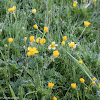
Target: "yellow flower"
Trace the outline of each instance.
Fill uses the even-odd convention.
[[[82,64],[82,60],[81,61],[80,59],[79,64]]]
[[[82,78],[80,78],[81,83],[84,83],[85,80]]]
[[[92,0],[95,2],[96,2],[96,0]]]
[[[48,49],[52,49],[55,50],[57,48],[55,47],[59,45],[54,43],[56,42],[52,42],[51,45],[48,46]]]
[[[53,55],[56,57],[60,56],[59,55],[59,51],[58,50],[54,50],[56,51],[53,51]]]
[[[95,77],[94,76],[93,81],[95,81]]]
[[[30,36],[30,41],[32,41],[30,42],[35,41],[34,38],[34,36]]]
[[[8,9],[9,12],[14,11],[16,10],[16,6],[12,6],[14,7]]]
[[[8,41],[11,43],[13,40],[13,38],[9,38]]]
[[[48,32],[48,27],[44,27],[44,31],[47,32]]]
[[[92,84],[95,85],[95,81],[93,81]]]
[[[77,3],[77,1],[74,1],[73,6],[76,7]]]
[[[36,9],[34,9],[33,8],[32,13],[36,13]]]
[[[41,38],[39,36],[36,40],[37,43],[39,43]]]
[[[38,27],[36,24],[32,26],[35,28],[36,30]]]
[[[87,27],[92,23],[87,22],[89,21],[84,21],[84,25]]]
[[[63,40],[67,40],[67,36],[63,36]]]
[[[13,6],[12,9],[14,12],[16,10],[16,6]]]
[[[46,41],[43,37],[40,41],[40,45],[41,43],[43,45]]]
[[[72,83],[71,86],[72,88],[76,88],[76,83]]]
[[[76,45],[78,45],[73,42],[71,42],[70,44],[69,42],[69,46],[73,48],[76,48]]]
[[[48,85],[51,89],[52,87],[53,89],[54,83],[50,82],[52,83],[48,83]]]
[[[86,1],[87,0],[83,0],[84,4]]]
[[[11,12],[12,10],[12,8],[9,8],[8,11]]]
[[[33,55],[36,53],[40,53],[39,52],[36,47],[30,48],[32,47],[28,47],[28,51],[27,54],[28,56]]]
[[[27,39],[27,37],[24,37],[25,42]]]
[[[57,98],[55,96],[51,99],[53,100],[57,100]]]
[[[100,87],[100,82],[99,84],[99,89]]]
[[[60,42],[63,44],[61,45],[65,45],[65,41]]]

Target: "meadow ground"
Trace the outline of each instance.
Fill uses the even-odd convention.
[[[18,100],[100,100],[100,32],[100,15],[99,4],[100,4],[99,0],[76,0],[78,1],[70,0],[0,0],[0,100],[7,100],[11,99]]]

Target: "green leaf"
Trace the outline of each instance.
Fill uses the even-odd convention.
[[[14,99],[14,100],[18,100],[17,99],[15,95],[13,90],[9,84],[9,86],[10,90],[12,95]]]

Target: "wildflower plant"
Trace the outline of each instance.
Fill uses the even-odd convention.
[[[100,58],[99,51],[99,15],[98,11],[99,5],[98,0],[92,0],[90,3],[86,0],[79,1],[63,0],[56,1],[50,0],[45,1],[41,0],[35,1],[30,0],[20,1],[15,1],[11,0],[9,1],[5,1],[1,0],[0,5],[2,9],[0,9],[1,14],[0,19],[1,17],[0,24],[0,82],[0,98],[2,99],[8,97],[11,99],[17,100],[17,99],[21,100],[25,99],[30,100],[42,100],[40,99],[49,100],[57,100],[63,99],[74,100],[78,99],[79,100],[90,100],[94,99],[95,100],[99,100],[100,96],[98,91],[100,91],[99,68],[100,63],[99,62]],[[85,78],[79,78],[83,76]],[[31,9],[34,7],[36,9]]]

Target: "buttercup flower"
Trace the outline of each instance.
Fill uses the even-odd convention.
[[[83,61],[79,60],[79,64],[82,64],[82,62]]]
[[[34,36],[30,36],[30,41],[32,41],[30,42],[35,41],[34,38]]]
[[[9,12],[14,11],[16,10],[16,6],[12,6],[14,7],[8,9]]]
[[[57,100],[57,98],[55,96],[51,99],[56,100]]]
[[[13,38],[9,38],[8,41],[9,42],[11,43],[13,40]]]
[[[74,1],[73,6],[76,7],[77,3],[77,1]]]
[[[43,45],[46,41],[43,37],[40,41],[40,45],[41,43]]]
[[[35,28],[36,30],[38,27],[36,24],[32,26]]]
[[[65,41],[60,42],[63,44],[61,45],[65,45]]]
[[[85,80],[82,78],[80,78],[81,83],[84,83]]]
[[[24,37],[25,42],[27,39],[27,37]]]
[[[53,51],[53,55],[56,57],[60,56],[59,55],[59,51],[58,50],[54,50],[56,51]]]
[[[72,83],[71,86],[72,88],[76,88],[76,83]]]
[[[41,38],[39,36],[36,40],[37,43],[39,43]]]
[[[47,32],[48,32],[48,27],[44,27],[44,31]]]
[[[95,2],[96,2],[96,0],[92,0]]]
[[[86,1],[87,0],[83,0],[84,4]]]
[[[76,48],[76,45],[78,45],[73,42],[70,43],[68,43],[70,47],[75,48]]]
[[[33,8],[32,13],[36,13],[36,9],[34,9]]]
[[[93,81],[95,81],[95,77],[94,76]]]
[[[99,89],[100,87],[100,82],[99,84]]]
[[[92,23],[87,22],[89,21],[84,21],[84,25],[87,27]]]
[[[51,45],[48,46],[48,49],[52,49],[55,50],[57,48],[55,47],[59,45],[54,43],[56,42],[52,42]]]
[[[28,47],[28,51],[27,54],[28,56],[33,55],[36,53],[40,53],[39,52],[36,47],[30,48],[32,47]]]
[[[51,89],[52,87],[53,89],[54,83],[50,82],[52,83],[48,83],[48,85]]]
[[[63,36],[63,40],[67,40],[67,36]]]

